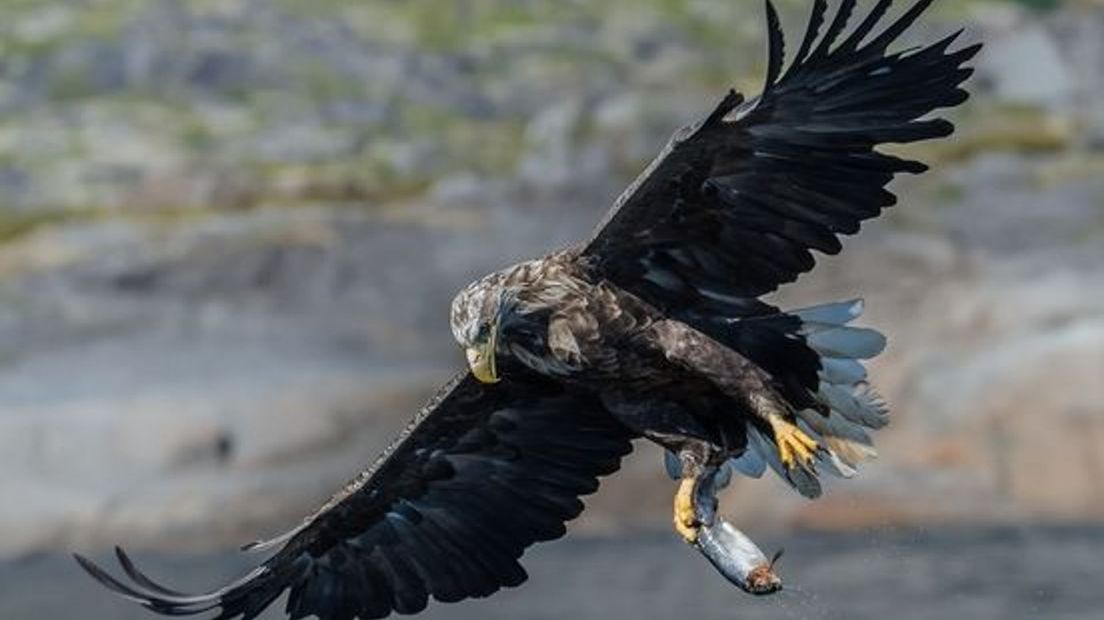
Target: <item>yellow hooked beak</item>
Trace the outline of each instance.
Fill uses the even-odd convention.
[[[490,331],[490,335],[485,342],[476,344],[466,350],[467,361],[473,375],[480,381],[484,383],[495,383],[499,381],[496,366],[496,356],[497,324]]]

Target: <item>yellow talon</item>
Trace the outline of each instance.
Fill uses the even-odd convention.
[[[781,461],[787,469],[792,469],[797,465],[804,467],[812,467],[819,446],[815,440],[810,437],[797,426],[778,415],[772,415],[770,421]]]
[[[688,544],[694,544],[697,540],[699,524],[697,518],[693,500],[695,480],[691,478],[683,478],[674,497],[674,525],[676,530]]]

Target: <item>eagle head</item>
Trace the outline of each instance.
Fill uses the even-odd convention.
[[[491,383],[498,382],[498,362],[504,354],[540,372],[549,364],[544,352],[549,342],[549,319],[557,309],[569,306],[582,294],[562,267],[562,256],[570,256],[565,253],[521,263],[474,281],[457,294],[451,305],[450,326],[455,339],[465,351],[472,374],[482,382]]]
[[[485,383],[493,383],[499,380],[496,364],[496,351],[500,329],[504,312],[504,288],[496,279],[486,278],[471,283],[457,294],[452,303],[450,317],[450,327],[454,337],[458,343],[465,351],[468,363],[473,374],[477,379]]]

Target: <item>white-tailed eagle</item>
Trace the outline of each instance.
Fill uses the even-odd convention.
[[[885,186],[899,173],[921,173],[926,165],[877,150],[879,145],[946,137],[954,126],[930,112],[962,103],[976,45],[950,49],[959,32],[930,44],[895,52],[889,48],[932,2],[917,0],[895,20],[885,19],[892,0],[881,0],[848,31],[856,0],[843,0],[834,14],[816,0],[806,32],[787,66],[778,16],[768,0],[768,60],[764,92],[751,100],[730,91],[707,117],[676,132],[664,150],[618,199],[593,236],[576,246],[490,274],[461,290],[452,305],[451,328],[471,367],[446,385],[374,464],[292,532],[256,547],[279,549],[248,576],[210,593],[191,595],[169,589],[144,576],[123,552],[118,553],[128,584],[78,556],[82,566],[107,587],[159,613],[182,616],[213,610],[219,618],[253,618],[286,591],[288,616],[347,620],[421,611],[431,597],[443,602],[486,596],[527,579],[518,561],[527,546],[560,537],[603,475],[614,473],[636,437],[652,440],[669,450],[669,468],[681,481],[674,502],[675,529],[742,587],[752,592],[773,592],[779,584],[755,546],[713,516],[712,494],[728,467],[757,477],[769,466],[806,498],[820,495],[819,473],[851,476],[860,462],[874,454],[868,431],[887,424],[887,410],[867,385],[862,360],[880,353],[885,341],[876,331],[846,325],[862,311],[857,300],[786,312],[758,299],[814,267],[814,252],[837,254],[844,236],[897,201]]]

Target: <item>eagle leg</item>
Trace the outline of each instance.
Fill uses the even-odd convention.
[[[679,321],[669,319],[656,322],[650,326],[651,346],[658,347],[669,360],[709,381],[724,393],[770,426],[781,462],[789,472],[800,467],[812,473],[817,452],[822,449],[816,441],[798,427],[791,407],[772,385],[771,380],[764,370],[738,352],[713,339],[707,335]]]
[[[674,514],[673,519],[675,528],[678,533],[688,544],[692,545],[697,542],[698,530],[700,526],[694,501],[697,479],[692,477],[682,477],[678,489],[674,497]]]
[[[681,477],[679,486],[674,497],[674,509],[673,520],[676,531],[688,544],[693,545],[697,542],[700,529],[703,524],[701,517],[702,507],[698,505],[701,494],[699,487],[704,477],[709,476],[709,484],[712,484],[712,472],[716,470],[717,464],[723,460],[715,447],[704,441],[696,440],[687,440],[677,454],[681,465]]]

